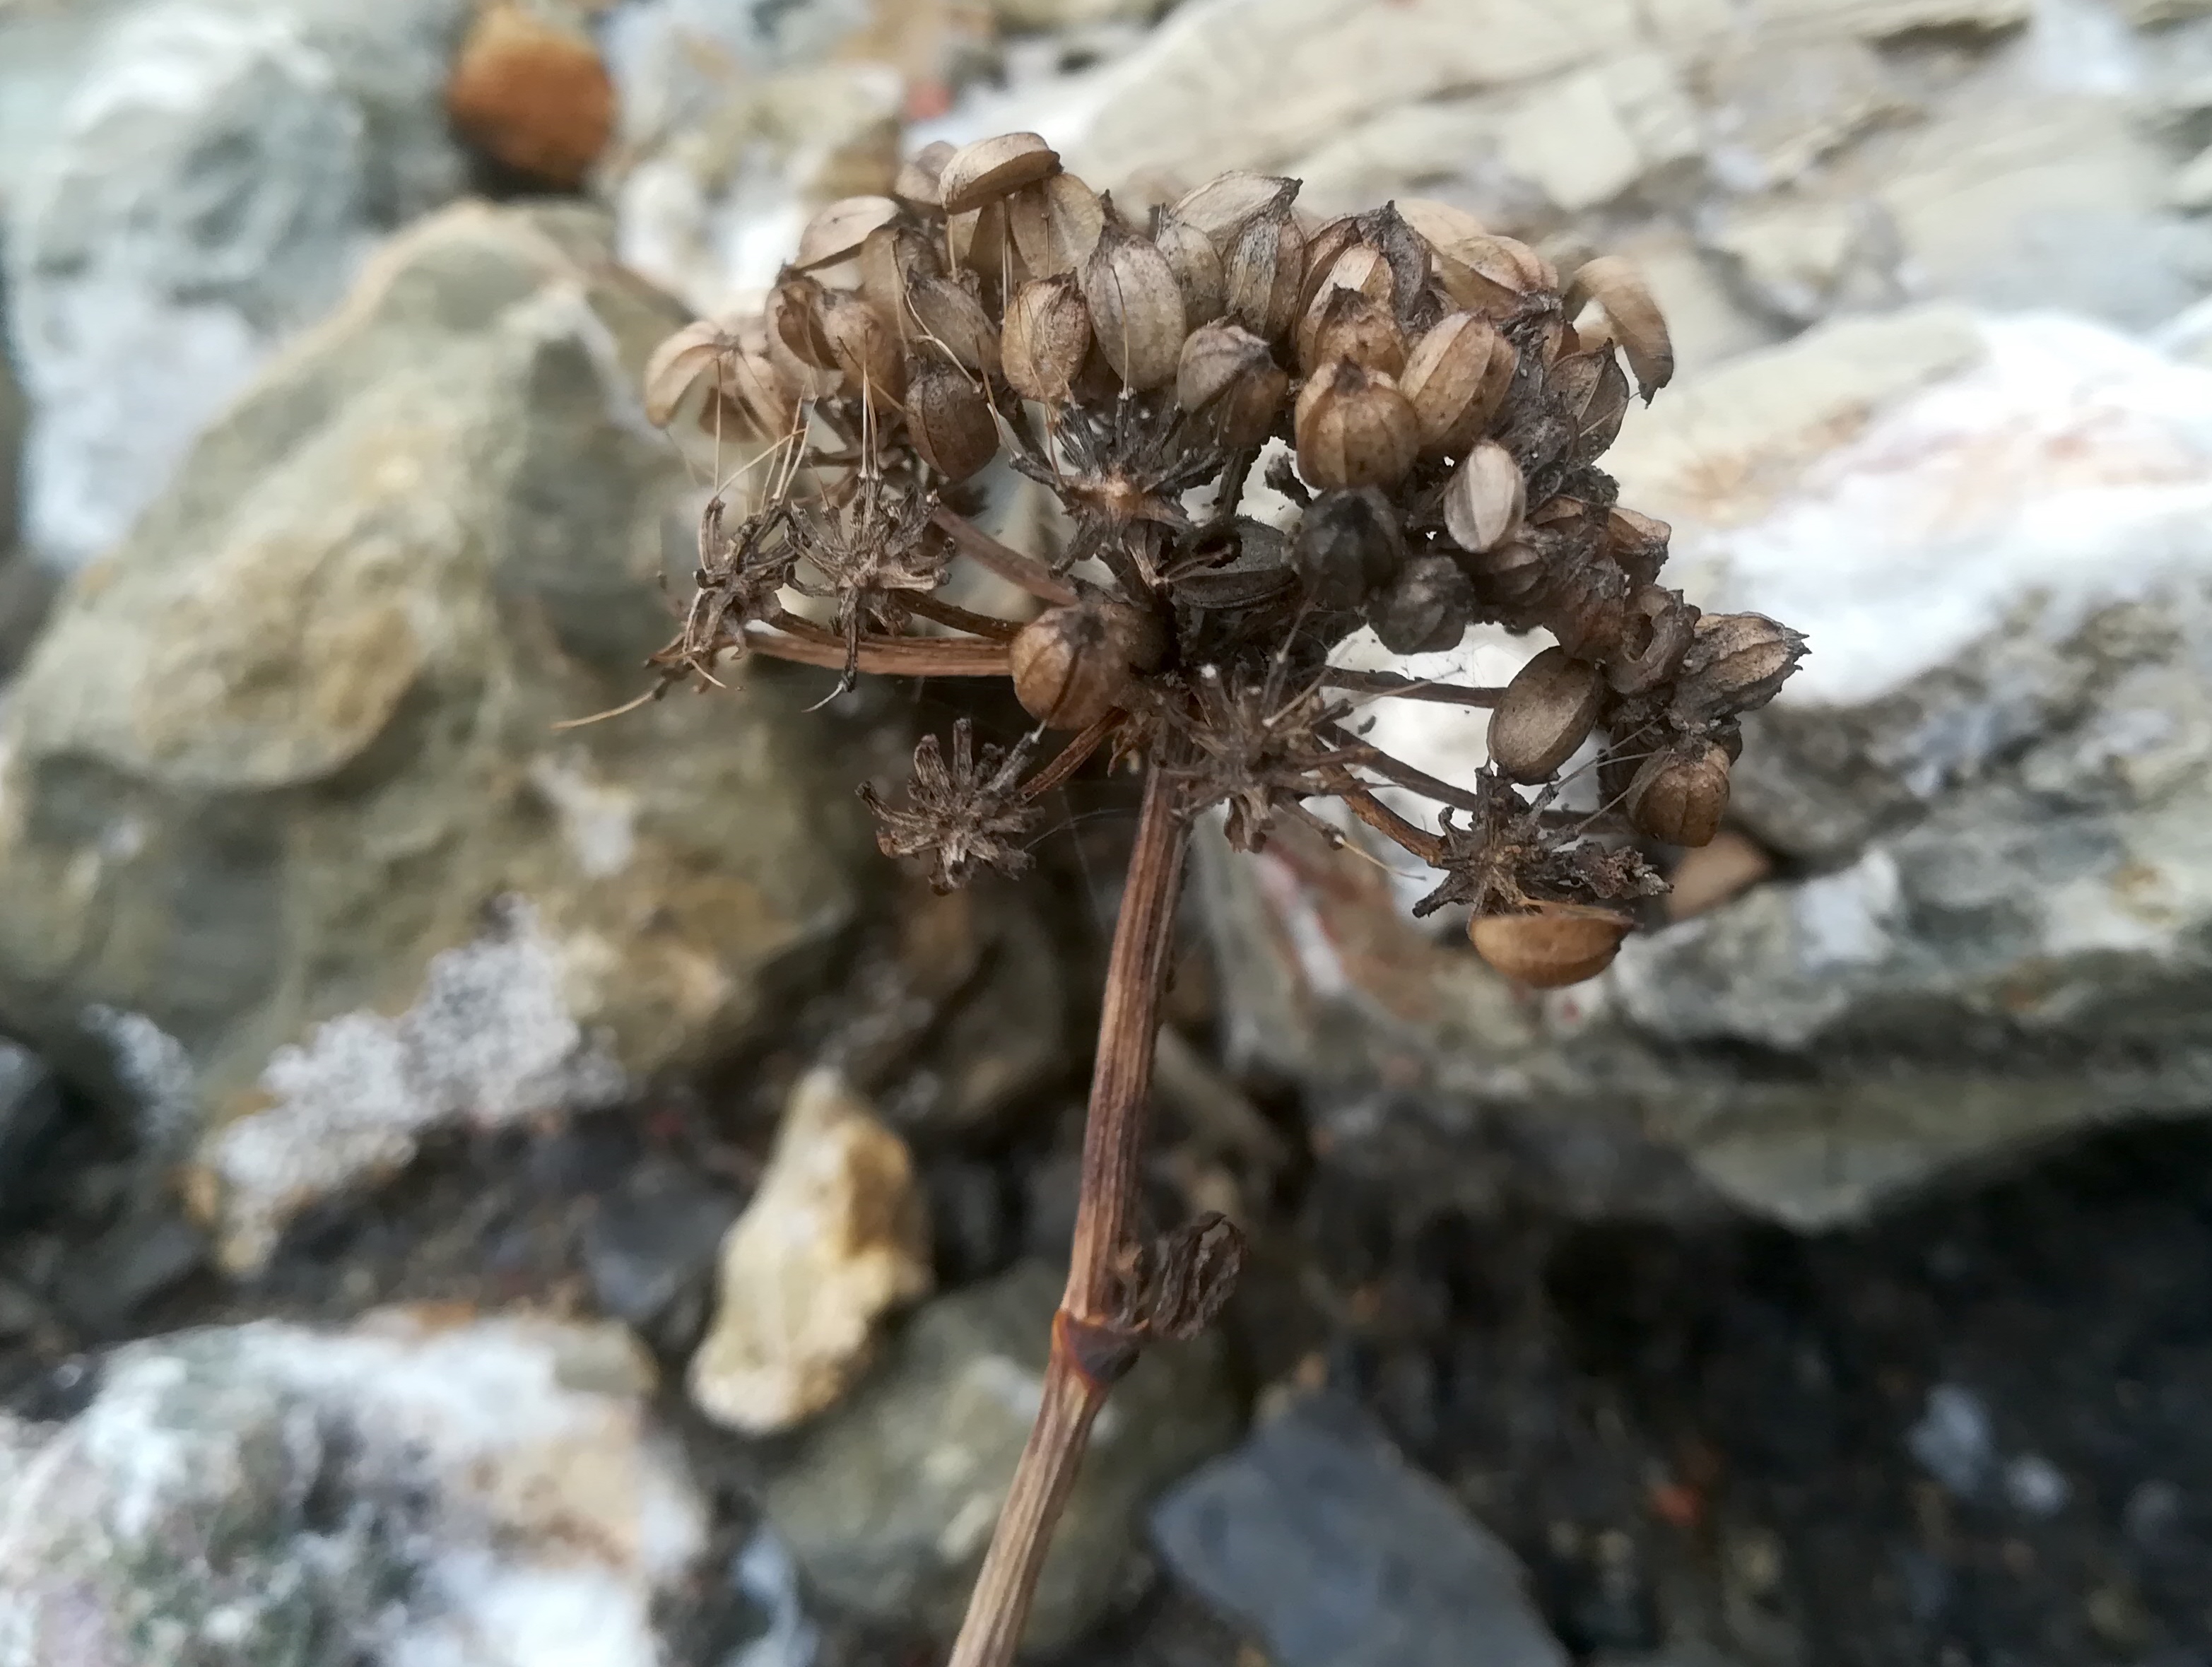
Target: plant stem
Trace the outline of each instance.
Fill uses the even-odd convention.
[[[858,671],[913,676],[1006,677],[1009,675],[1007,651],[1004,643],[977,639],[869,636],[862,637],[856,662]],[[842,638],[811,623],[781,611],[770,621],[776,631],[746,630],[746,648],[769,656],[841,671],[846,666],[847,648]]]
[[[1121,1293],[1120,1254],[1131,1240],[1155,1046],[1188,844],[1188,824],[1176,807],[1175,787],[1159,757],[1148,761],[1142,805],[1109,958],[1081,1165],[1081,1183],[1068,1281],[1054,1321],[1040,1410],[1019,1463],[947,1667],[1008,1667],[1014,1658],[1055,1524],[1076,1478],[1091,1427],[1113,1383],[1134,1359],[1135,1345],[1114,1325]]]

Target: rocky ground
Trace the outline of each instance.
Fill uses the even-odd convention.
[[[1147,1200],[1161,1220],[1219,1208],[1247,1225],[1252,1265],[1218,1335],[1152,1357],[1120,1390],[1043,1585],[1033,1644],[1065,1662],[1366,1667],[1582,1661],[1695,1666],[2212,1664],[2212,346],[2211,9],[2186,0],[558,0],[481,9],[453,0],[0,0],[0,1666],[927,1663],[952,1626],[1029,1417],[1069,1226],[1088,1034],[1128,820],[1125,784],[1085,778],[1065,790],[1032,878],[941,900],[874,853],[852,788],[895,775],[916,726],[1013,729],[1003,697],[882,684],[821,707],[827,672],[753,666],[733,690],[556,731],[635,694],[704,495],[635,391],[654,340],[767,280],[813,204],[872,189],[922,140],[1032,126],[1129,204],[1231,165],[1297,173],[1316,210],[1413,192],[1455,201],[1565,259],[1601,246],[1638,259],[1673,319],[1686,372],[1613,453],[1626,501],[1668,519],[1692,599],[1803,625],[1814,654],[1749,741],[1728,835],[1677,868],[1677,905],[1595,983],[1537,999],[1409,921],[1389,873],[1293,837],[1250,861],[1202,843],[1179,946]],[[1404,704],[1374,712],[1393,750],[1451,775],[1481,756],[1465,718]],[[1051,535],[1010,478],[978,512],[1017,542]],[[1496,682],[1528,646],[1477,636],[1453,663]]]

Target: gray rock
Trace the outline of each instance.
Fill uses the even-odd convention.
[[[1524,1591],[1524,1573],[1510,1548],[1468,1516],[1441,1484],[1412,1469],[1355,1407],[1324,1397],[1299,1402],[1259,1426],[1240,1448],[1200,1469],[1163,1499],[1152,1515],[1152,1539],[1171,1574],[1259,1636],[1279,1667],[1564,1667],[1567,1654],[1546,1627]]]
[[[1035,1411],[1060,1277],[1034,1262],[921,1309],[871,1378],[805,1435],[772,1476],[764,1496],[768,1517],[816,1590],[840,1609],[948,1638],[956,1628]],[[1143,1509],[1163,1487],[1233,1439],[1236,1421],[1217,1339],[1153,1348],[1115,1390],[1045,1566],[1025,1642],[1039,1651],[1064,1646],[1127,1595],[1142,1573],[1135,1557]]]
[[[618,1328],[395,1312],[371,1316],[343,1333],[318,1333],[272,1323],[197,1331],[125,1347],[106,1360],[89,1404],[66,1425],[37,1427],[0,1414],[0,1662],[6,1667],[179,1667],[216,1660],[251,1667],[320,1667],[337,1660],[435,1660],[462,1667],[512,1667],[556,1658],[584,1667],[654,1667],[663,1657],[654,1606],[673,1600],[707,1541],[702,1502],[644,1428],[651,1368]]]
[[[607,1314],[635,1327],[692,1341],[704,1318],[705,1298],[717,1250],[739,1207],[737,1197],[678,1167],[647,1163],[635,1170],[618,1191],[601,1198],[583,1239],[584,1262],[598,1304]]]
[[[74,569],[115,543],[167,482],[198,432],[246,386],[274,346],[337,302],[378,236],[457,192],[465,179],[461,157],[447,134],[440,100],[448,55],[468,11],[462,0],[415,0],[366,9],[333,0],[168,0],[117,13],[99,38],[46,146],[25,165],[6,203],[16,349],[34,410],[27,457],[25,521],[29,543],[45,562]]]
[[[735,690],[561,733],[552,727],[638,693],[641,660],[670,630],[653,584],[682,465],[636,405],[636,368],[675,315],[608,262],[605,224],[586,210],[465,207],[423,222],[386,249],[344,307],[211,429],[149,520],[161,538],[127,545],[73,587],[9,701],[0,907],[0,1011],[61,1067],[130,1091],[160,1147],[191,1156],[194,1202],[219,1225],[228,1265],[255,1266],[298,1207],[406,1161],[424,1128],[609,1104],[635,1078],[727,1048],[857,907],[855,873],[879,873],[851,786],[868,772],[849,720],[805,715],[819,681],[751,667]]]
[[[13,1043],[0,1038],[0,1210],[16,1202],[15,1189],[31,1148],[51,1125],[59,1108],[59,1087],[52,1073],[39,1056]]]
[[[1674,522],[1673,579],[1708,605],[1766,611],[1810,633],[1813,657],[1751,735],[1736,783],[1735,815],[1799,877],[1756,886],[1710,914],[1632,939],[1601,979],[1538,999],[1496,980],[1460,946],[1414,929],[1378,877],[1312,888],[1207,844],[1201,862],[1237,1049],[1305,1079],[1322,1104],[1334,1160],[1387,1164],[1415,1192],[1500,1184],[1473,1153],[1592,1212],[1693,1212],[1719,1199],[1802,1226],[1846,1220],[1955,1165],[2002,1158],[2066,1130],[2134,1113],[2200,1113],[2212,1103],[2212,1050],[2201,1015],[2212,992],[2212,374],[2166,361],[2094,326],[2051,319],[1975,328],[1957,313],[1936,312],[1825,328],[1665,396],[1616,452],[1624,500]],[[1418,764],[1455,777],[1480,762],[1480,733],[1437,730]],[[1392,746],[1436,720],[1394,718]]]

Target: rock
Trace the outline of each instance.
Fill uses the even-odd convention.
[[[942,1639],[954,1633],[1038,1402],[1049,1325],[1060,1293],[1060,1277],[1039,1263],[1025,1262],[995,1281],[939,1299],[918,1312],[867,1383],[812,1429],[770,1478],[764,1497],[769,1518],[817,1592],[841,1608],[883,1623],[921,1627]],[[1131,1588],[1141,1513],[1158,1490],[1233,1439],[1235,1422],[1218,1338],[1153,1348],[1116,1388],[1093,1430],[1091,1450],[1047,1561],[1025,1643],[1047,1652],[1070,1643]]]
[[[1525,1591],[1525,1574],[1510,1548],[1466,1515],[1443,1485],[1411,1468],[1355,1406],[1321,1396],[1299,1402],[1260,1425],[1240,1447],[1193,1474],[1163,1499],[1151,1517],[1153,1542],[1173,1576],[1261,1637],[1277,1667],[1564,1667],[1568,1654],[1546,1628]]]
[[[31,1152],[53,1122],[59,1110],[59,1086],[47,1066],[33,1051],[0,1038],[0,1213],[19,1201],[16,1191]]]
[[[336,303],[378,236],[454,193],[462,183],[461,157],[447,136],[437,99],[465,0],[420,0],[364,9],[336,0],[168,0],[120,12],[100,39],[48,143],[27,166],[6,205],[15,344],[33,409],[27,458],[25,519],[28,543],[44,562],[75,569],[113,545],[166,484],[199,430],[244,388],[276,344]]]
[[[732,1194],[674,1165],[647,1162],[631,1171],[619,1190],[601,1197],[584,1237],[583,1256],[595,1299],[604,1312],[655,1337],[672,1339],[686,1348],[697,1338],[715,1255],[739,1207]]]
[[[1716,1198],[1803,1227],[1843,1221],[1957,1165],[2022,1152],[2062,1131],[2133,1113],[2197,1113],[2212,1102],[2212,1064],[2197,1019],[2211,985],[2211,711],[2203,646],[2212,635],[2212,373],[2172,362],[2088,324],[2051,319],[1979,325],[1936,312],[1827,326],[1667,396],[1615,451],[1625,501],[1674,522],[1675,580],[1707,606],[1767,611],[1809,632],[1813,655],[1750,736],[1733,801],[1741,824],[1798,878],[1756,885],[1697,918],[1632,938],[1602,978],[1539,1000],[1516,995],[1455,944],[1413,930],[1378,879],[1306,887],[1270,858],[1239,864],[1210,841],[1200,859],[1237,1053],[1305,1080],[1334,1161],[1382,1164],[1407,1186],[1483,1191],[1485,1149],[1578,1210],[1674,1214]],[[1478,761],[1480,733],[1386,712],[1376,743],[1449,777]]]
[[[512,0],[500,0],[480,13],[462,46],[446,90],[446,106],[459,132],[496,162],[562,190],[577,187],[604,149],[614,125],[614,96],[611,81],[589,37],[535,15]]]
[[[704,1506],[646,1426],[651,1367],[618,1328],[392,1311],[328,1334],[267,1321],[128,1344],[107,1359],[89,1404],[66,1425],[36,1427],[0,1414],[0,1662],[108,1667],[155,1662],[439,1661],[458,1667],[506,1667],[556,1660],[582,1667],[653,1667],[663,1659],[654,1607],[674,1601],[707,1539]]]
[[[1499,128],[1499,161],[1509,173],[1531,182],[1553,207],[1570,214],[1618,199],[1663,169],[1695,161],[1703,149],[1698,119],[1668,60],[1656,53],[1632,54],[1548,83],[1523,99]]]
[[[1733,40],[1707,58],[1700,68],[1700,91],[1708,103],[1715,170],[1739,192],[1793,184],[1824,158],[1885,119],[1902,113],[1905,101],[1891,84],[1880,57],[1863,41],[1851,39],[1780,42],[1755,36]]]
[[[671,699],[611,721],[556,733],[554,723],[609,708],[639,691],[639,661],[670,629],[651,581],[658,567],[681,465],[636,405],[636,367],[675,314],[607,263],[605,223],[586,210],[465,207],[428,220],[387,248],[341,313],[282,360],[204,439],[150,520],[161,538],[127,545],[82,579],[56,614],[9,701],[0,795],[0,860],[16,879],[0,897],[0,1013],[62,1068],[125,1088],[192,1159],[193,1190],[234,1269],[258,1266],[301,1205],[407,1161],[423,1130],[611,1104],[646,1074],[728,1049],[855,909],[854,871],[874,865],[850,784],[867,773],[838,720],[800,715],[819,688],[760,667],[714,700]]]
[[[1730,262],[1744,289],[1769,313],[1796,324],[1808,324],[1839,310],[1862,311],[1889,307],[1904,299],[1893,227],[1878,205],[1864,200],[1814,199],[1753,203],[1711,217],[1705,234],[1705,245]]]
[[[818,1069],[803,1077],[793,1092],[761,1185],[722,1243],[717,1308],[710,1330],[690,1365],[689,1381],[693,1401],[715,1420],[752,1434],[784,1431],[839,1400],[867,1366],[877,1326],[893,1309],[928,1293],[933,1282],[927,1208],[905,1145],[835,1073]]]

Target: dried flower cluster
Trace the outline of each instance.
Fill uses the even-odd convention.
[[[818,214],[758,316],[692,325],[664,344],[649,373],[648,404],[665,423],[696,386],[708,389],[702,423],[777,447],[773,473],[733,527],[719,497],[702,529],[698,593],[663,673],[711,678],[719,657],[755,648],[860,670],[1006,675],[1042,728],[1077,732],[1076,756],[1043,766],[1054,783],[1104,742],[1174,770],[1190,807],[1226,806],[1231,838],[1255,849],[1285,818],[1320,826],[1310,801],[1334,797],[1445,875],[1425,908],[1472,904],[1476,948],[1506,972],[1536,985],[1571,982],[1603,967],[1630,922],[1611,906],[1659,885],[1621,834],[1686,847],[1711,840],[1725,812],[1741,715],[1769,700],[1804,651],[1799,635],[1759,615],[1708,616],[1659,583],[1668,528],[1621,505],[1599,462],[1638,392],[1648,401],[1673,369],[1666,324],[1632,265],[1593,259],[1565,282],[1540,254],[1445,204],[1407,202],[1316,224],[1296,210],[1297,181],[1230,173],[1133,223],[1031,134],[1011,134],[916,156],[890,197],[845,199]],[[960,885],[980,864],[1018,872],[1034,821],[1033,739],[978,761],[967,733],[921,749],[909,806],[874,806],[887,852],[930,857],[939,885]],[[1346,727],[1354,697],[1392,694],[1493,706],[1490,764],[1471,785],[1439,783],[1379,753]],[[1504,691],[1455,689],[1331,669],[1331,651],[1363,624],[1397,654],[1449,648],[1478,621],[1555,639]],[[998,547],[960,515],[961,487],[1002,453],[1063,504],[1073,532],[1050,567]],[[1050,605],[1026,624],[970,615],[936,597],[965,550]],[[1572,817],[1553,807],[1560,773],[1595,735],[1601,813]],[[1271,441],[1266,482],[1304,508],[1288,531],[1239,511]],[[1370,791],[1386,782],[1444,805],[1440,833],[1401,820]],[[835,624],[811,624],[786,606],[790,593],[823,599]],[[914,636],[917,618],[956,634]]]
[[[1638,392],[1648,402],[1673,371],[1667,325],[1632,265],[1600,258],[1563,281],[1539,252],[1443,203],[1402,202],[1322,222],[1298,212],[1297,181],[1232,172],[1138,218],[1066,171],[1041,137],[1024,132],[923,151],[886,197],[845,199],[817,214],[758,314],[690,325],[662,345],[647,373],[649,411],[665,423],[697,395],[705,428],[759,443],[763,473],[735,523],[718,495],[702,520],[696,593],[678,636],[655,659],[664,683],[714,679],[724,658],[761,651],[841,671],[1006,677],[1038,727],[1009,749],[977,748],[967,723],[921,744],[903,805],[869,800],[887,854],[927,858],[939,887],[1025,867],[1039,800],[1103,747],[1146,761],[1147,794],[1108,987],[1075,1255],[1045,1405],[954,1661],[1007,1660],[1058,1497],[1104,1387],[1148,1335],[1200,1324],[1224,1293],[1240,1243],[1221,1222],[1144,1247],[1133,1236],[1134,1159],[1185,824],[1218,806],[1233,843],[1254,850],[1287,822],[1344,837],[1312,805],[1329,799],[1442,873],[1422,910],[1465,904],[1476,952],[1526,984],[1556,987],[1602,970],[1632,923],[1622,903],[1664,888],[1638,844],[1703,845],[1725,815],[1741,715],[1770,700],[1804,653],[1799,634],[1759,615],[1706,615],[1659,582],[1669,529],[1621,505],[1599,463]],[[1381,697],[1491,707],[1490,762],[1470,783],[1440,781],[1374,748],[1351,722],[1357,703]],[[1470,689],[1334,666],[1332,654],[1362,627],[1401,655],[1451,648],[1479,622],[1554,640],[1504,689]],[[1058,498],[1070,532],[1051,563],[1006,548],[972,524],[973,478],[1000,456]],[[961,558],[981,563],[1043,605],[1020,622],[970,612],[942,593]],[[1577,758],[1599,786],[1595,813],[1569,813],[1559,795]],[[1434,829],[1401,815],[1378,788],[1438,805]],[[1046,759],[1043,734],[1073,733]]]

